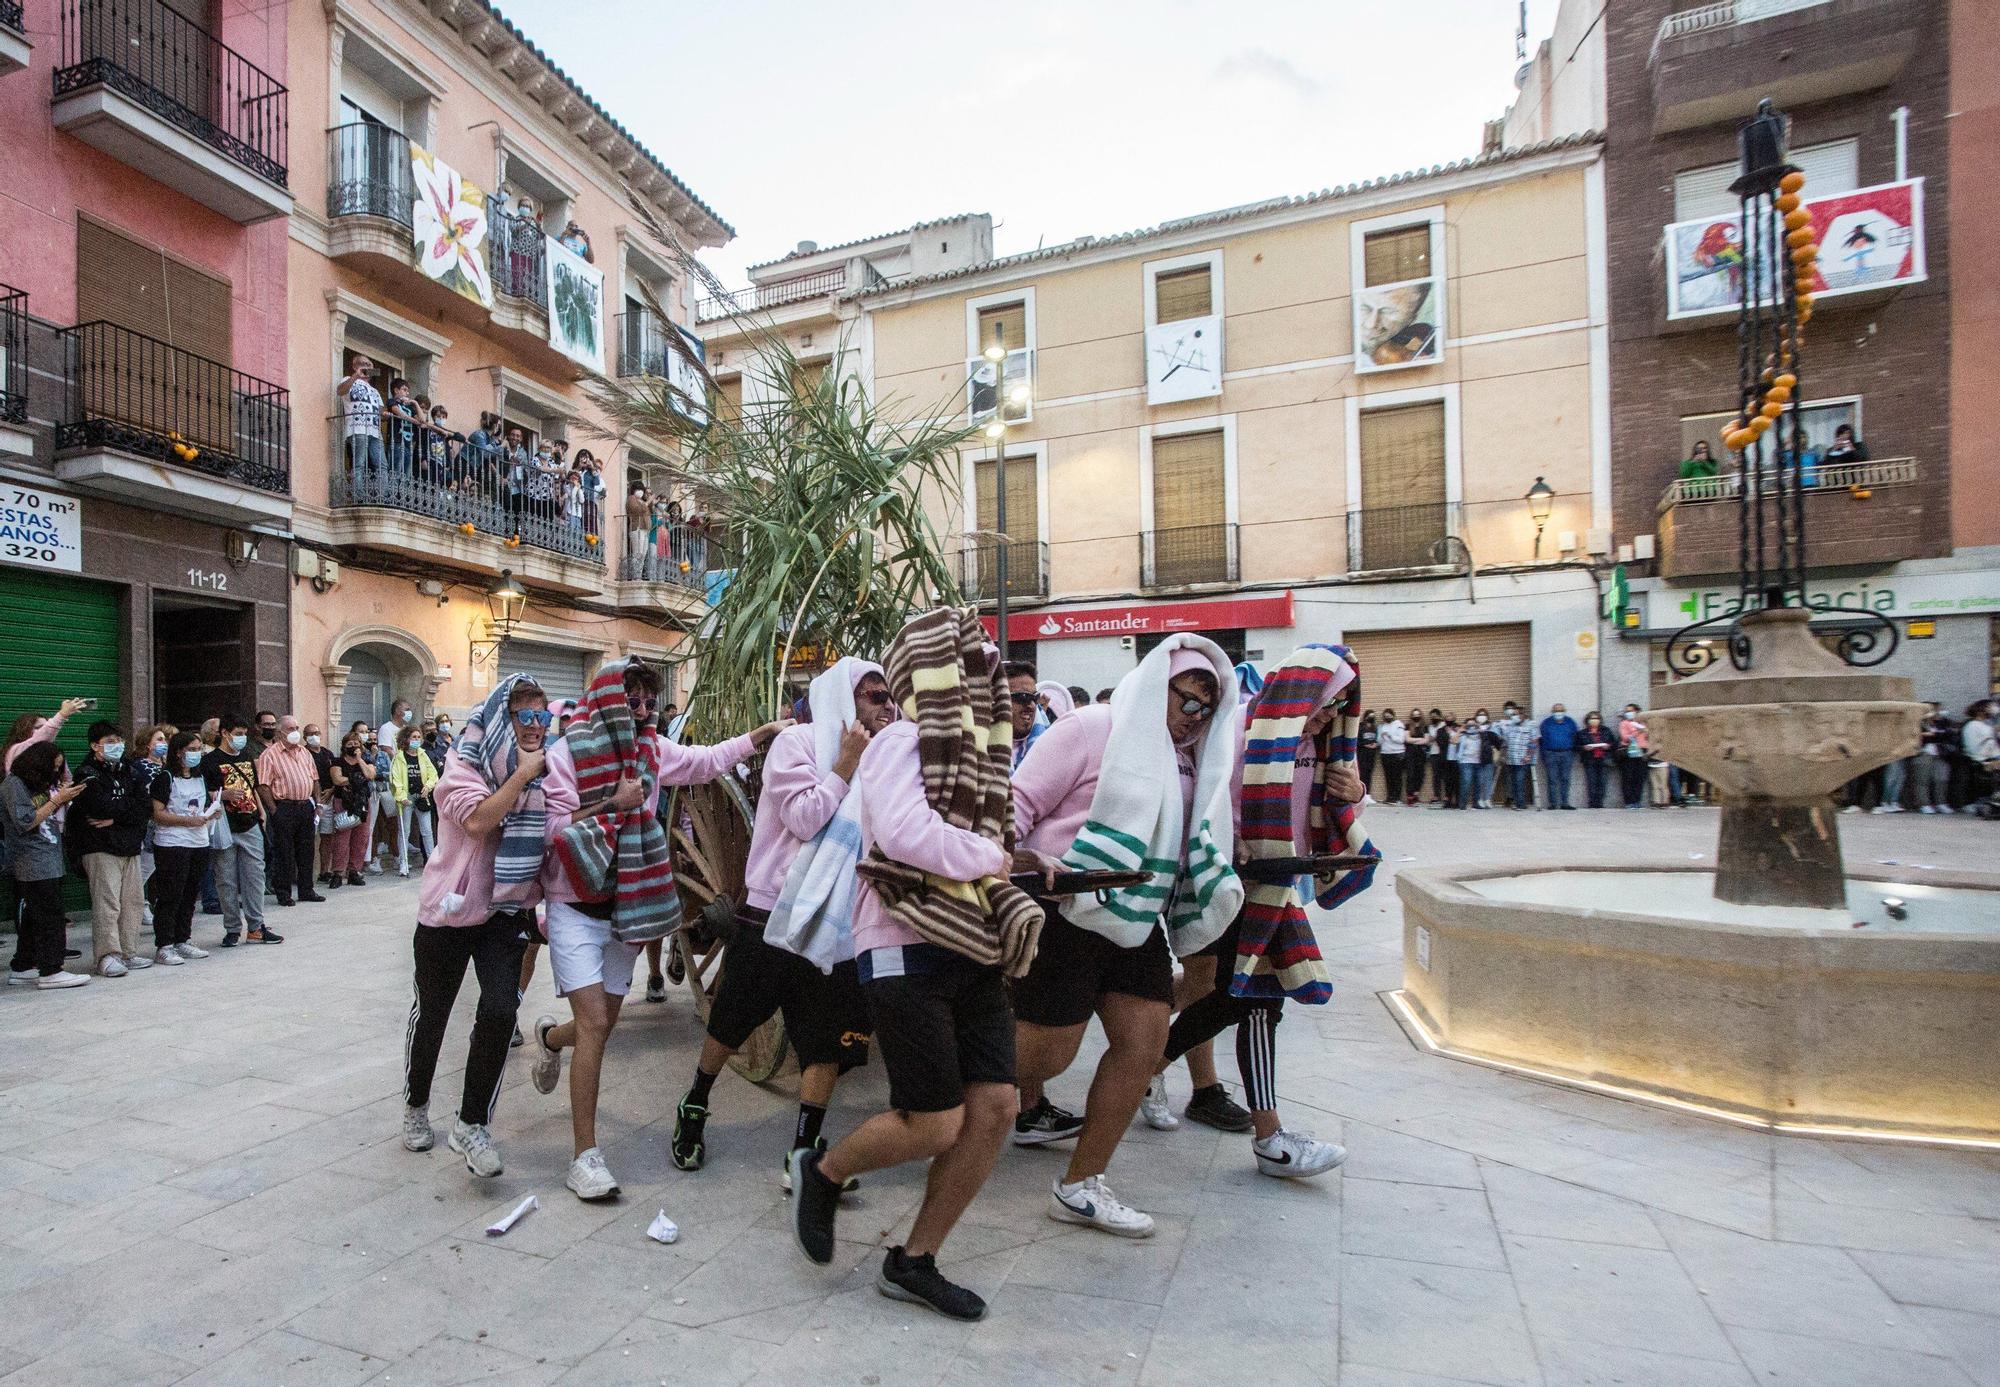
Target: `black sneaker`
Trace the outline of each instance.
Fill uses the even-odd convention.
[[[298,898],[301,902],[320,903],[326,901],[327,897],[317,892],[311,893],[301,893]]]
[[[677,1107],[676,1123],[670,1146],[670,1156],[676,1168],[686,1171],[700,1170],[705,1161],[705,1144],[703,1137],[708,1110],[704,1105],[692,1102],[684,1096]]]
[[[1251,1130],[1253,1124],[1250,1112],[1232,1100],[1222,1084],[1218,1083],[1195,1091],[1183,1112],[1188,1119],[1229,1133],[1239,1133]]]
[[[335,878],[322,883],[328,891],[338,889],[344,884],[343,879],[339,878]]]
[[[665,980],[663,976],[655,974],[648,978],[645,994],[645,1002],[655,1004],[663,1003],[666,999]]]
[[[944,1278],[937,1270],[934,1255],[909,1256],[900,1245],[887,1250],[877,1282],[879,1292],[892,1299],[924,1305],[947,1317],[963,1321],[976,1321],[984,1317],[987,1305],[977,1294]]]
[[[232,948],[238,945],[240,938],[240,931],[226,931],[221,941],[221,948]]]
[[[250,943],[275,945],[284,943],[285,937],[268,928],[261,930],[251,930],[246,937]]]
[[[839,1189],[818,1171],[824,1153],[816,1148],[799,1148],[789,1157],[793,1188],[792,1219],[795,1238],[805,1256],[816,1265],[827,1265],[832,1261],[835,1248],[835,1221],[840,1193]]]
[[[669,939],[665,951],[664,968],[668,980],[677,986],[685,980],[685,967],[677,939]]]
[[[790,1152],[781,1161],[781,1187],[788,1196],[792,1190],[792,1182]],[[858,1177],[849,1177],[841,1188],[842,1195],[856,1191],[859,1187]],[[828,1141],[823,1134],[815,1140],[814,1149],[822,1154],[828,1149]]]
[[[363,886],[367,884],[366,879],[360,872],[349,872],[345,879],[348,886]]]
[[[1076,1137],[1084,1126],[1082,1117],[1054,1105],[1044,1096],[1036,1105],[1019,1113],[1014,1121],[1013,1143],[1018,1146],[1035,1146],[1067,1140]]]

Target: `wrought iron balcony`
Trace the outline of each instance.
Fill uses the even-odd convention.
[[[1011,541],[1005,545],[1007,566],[1006,591],[1010,600],[1046,598],[1049,594],[1049,545],[1039,541]],[[961,582],[967,599],[976,602],[994,602],[1000,590],[999,559],[1002,546],[998,540],[970,540],[961,554]]]
[[[1917,459],[1905,457],[1801,468],[1801,498],[1814,567],[1879,566],[1930,554],[1935,540],[1927,531],[1922,469]],[[1677,479],[1666,488],[1658,505],[1657,540],[1661,575],[1671,578],[1727,573],[1738,567],[1741,540],[1738,507],[1731,504],[1744,494],[1745,476],[1740,471],[1710,478]],[[1769,517],[1763,542],[1776,552],[1776,521]],[[1775,477],[1763,483],[1775,492]]]
[[[32,50],[26,37],[23,7],[19,0],[0,0],[0,76],[25,69],[31,60]]]
[[[327,214],[330,219],[357,216],[384,218],[408,230],[412,225],[415,193],[409,140],[400,132],[375,122],[355,122],[328,130],[328,169]]]
[[[848,270],[842,266],[794,279],[764,284],[756,284],[697,301],[695,321],[703,323],[821,297],[840,292],[847,286]]]
[[[512,547],[524,546],[596,564],[603,564],[604,495],[572,497],[570,481],[540,469],[528,455],[468,441],[464,436],[389,418],[384,429],[348,433],[344,420],[334,418],[330,498],[334,509],[381,508],[438,522],[465,535],[488,535]]]
[[[707,527],[677,523],[668,523],[628,532],[627,546],[620,565],[620,579],[630,582],[658,582],[678,585],[698,592],[705,591],[708,573],[724,566],[720,545],[712,543]]]
[[[25,424],[27,415],[27,292],[0,283],[0,423]]]
[[[668,378],[670,354],[674,351],[675,330],[649,309],[634,309],[617,315],[619,351],[616,369],[618,376]]]
[[[54,72],[54,123],[59,127],[241,222],[257,221],[288,213],[288,92],[281,83],[160,0],[63,0],[61,11],[61,60]],[[268,186],[262,189],[243,181],[236,171],[245,171]]]
[[[1365,508],[1348,512],[1348,570],[1358,572],[1441,566],[1454,562],[1452,547],[1445,542],[1458,532],[1458,507],[1448,501],[1402,506]]]
[[[1239,577],[1238,526],[1231,522],[1143,531],[1140,536],[1141,587],[1174,587],[1238,581]]]
[[[112,450],[281,497],[289,494],[290,414],[286,389],[110,323],[99,321],[60,330],[65,368],[65,409],[56,431],[57,451]]]
[[[487,234],[488,264],[495,294],[523,301],[545,313],[547,309],[546,252],[547,238],[540,224],[531,218],[513,216],[489,209]]]

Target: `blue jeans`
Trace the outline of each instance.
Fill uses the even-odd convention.
[[[1507,768],[1510,803],[1517,810],[1532,808],[1533,786],[1532,766],[1525,764],[1509,764]]]
[[[1547,783],[1547,808],[1570,809],[1570,799],[1574,753],[1569,750],[1547,750],[1543,755],[1545,776]]]
[[[1609,762],[1592,757],[1584,762],[1587,792],[1587,804],[1590,809],[1604,808],[1610,768]]]

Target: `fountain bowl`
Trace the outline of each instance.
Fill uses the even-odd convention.
[[[2000,1148],[2000,876],[1884,868],[1850,872],[1844,909],[1780,909],[1713,900],[1713,865],[1620,863],[1400,873],[1397,886],[1404,908],[1404,986],[1386,998],[1413,1040],[1425,1049],[1557,1083],[1669,1106],[1761,1129]]]

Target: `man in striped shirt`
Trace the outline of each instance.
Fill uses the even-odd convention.
[[[280,718],[277,738],[260,755],[257,762],[258,792],[267,810],[271,886],[281,907],[293,906],[295,899],[318,902],[327,899],[313,888],[313,869],[317,815],[318,769],[310,750],[304,746],[301,725],[295,716],[287,714]]]

